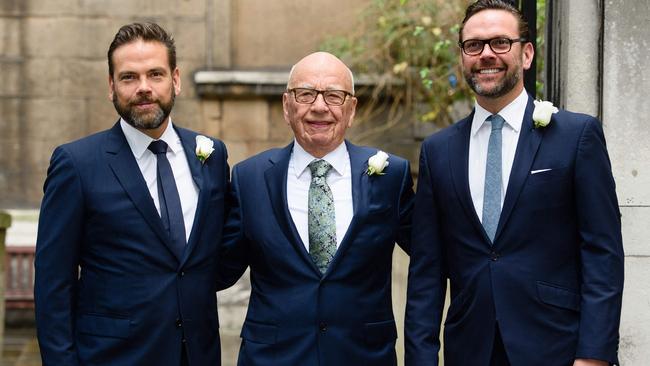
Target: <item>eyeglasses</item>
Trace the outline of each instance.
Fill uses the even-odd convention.
[[[347,96],[352,96],[354,95],[346,91],[340,90],[319,90],[307,88],[294,88],[287,91],[293,93],[296,102],[302,104],[310,104],[314,103],[320,93],[323,95],[323,99],[327,105],[334,106],[339,106],[344,104],[346,100]]]
[[[470,39],[459,43],[459,45],[465,54],[471,56],[479,55],[483,52],[485,44],[488,44],[492,51],[496,54],[503,54],[509,52],[513,43],[518,42],[526,42],[525,38],[512,39],[501,37],[489,39],[484,40],[476,39]]]

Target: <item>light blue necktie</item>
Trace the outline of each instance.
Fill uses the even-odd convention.
[[[505,121],[499,114],[488,117],[487,121],[491,121],[491,133],[489,139],[486,164],[482,220],[482,224],[489,238],[493,243],[495,236],[501,212],[502,180],[502,129]]]
[[[309,165],[311,173],[311,182],[308,195],[308,217],[309,251],[310,255],[321,273],[325,273],[337,250],[335,211],[333,196],[331,190],[326,181],[327,175],[332,168],[330,164],[324,160],[314,160]]]

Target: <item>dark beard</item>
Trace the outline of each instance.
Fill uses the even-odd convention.
[[[513,74],[507,73],[501,83],[497,85],[493,88],[489,90],[483,89],[478,82],[474,76],[471,72],[465,72],[464,76],[468,84],[475,93],[480,96],[491,98],[498,98],[503,96],[510,92],[517,84],[520,78],[519,73],[515,71]]]
[[[160,100],[156,101],[151,100],[148,96],[139,96],[135,101],[130,101],[125,105],[120,104],[117,98],[117,93],[113,91],[113,103],[116,110],[121,117],[130,125],[136,128],[148,130],[160,127],[164,121],[168,118],[175,102],[175,94],[172,87],[170,91],[171,97],[169,103],[162,103]],[[156,110],[150,113],[138,113],[133,106],[134,105],[143,102],[154,102],[159,106]]]

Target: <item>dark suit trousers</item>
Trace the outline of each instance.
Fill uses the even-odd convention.
[[[510,366],[502,339],[500,333],[499,326],[495,327],[495,333],[491,358],[490,362],[490,366]]]
[[[189,366],[188,358],[187,355],[187,351],[185,345],[182,346],[181,357],[181,361],[180,365],[183,366]]]

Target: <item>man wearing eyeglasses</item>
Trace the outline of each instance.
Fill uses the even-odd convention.
[[[468,7],[459,34],[462,67],[465,78],[476,94],[475,108],[468,117],[426,139],[421,148],[419,177],[414,214],[405,329],[407,366],[438,365],[439,335],[446,289],[449,280],[451,300],[444,326],[444,362],[452,366],[515,365],[592,366],[616,364],[623,283],[623,255],[619,208],[601,124],[593,117],[561,110],[536,102],[524,90],[522,73],[530,67],[534,52],[527,26],[518,9],[505,0],[479,0]],[[539,116],[546,108],[547,116]]]
[[[413,196],[409,162],[394,155],[386,155],[373,148],[357,146],[345,140],[345,133],[352,124],[356,106],[352,73],[340,60],[328,53],[318,52],[301,59],[291,70],[287,90],[283,96],[284,118],[293,131],[295,139],[287,147],[266,151],[235,166],[232,174],[231,211],[225,230],[226,263],[241,273],[249,265],[252,288],[247,315],[241,334],[242,340],[239,356],[239,366],[396,365],[395,345],[397,334],[391,303],[391,272],[392,254],[396,241],[408,254]]]

